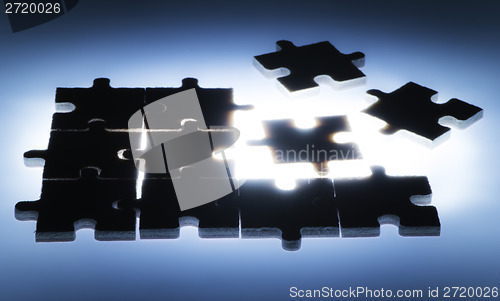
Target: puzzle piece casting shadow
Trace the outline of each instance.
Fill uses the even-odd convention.
[[[451,123],[460,128],[465,128],[481,118],[483,113],[482,109],[475,106],[454,98],[443,104],[438,104],[432,101],[437,99],[437,92],[412,82],[409,82],[400,88],[390,93],[385,93],[378,90],[370,90],[366,93],[377,97],[378,101],[363,111],[368,114],[383,120],[389,124],[381,131],[385,134],[392,134],[400,130],[407,130],[428,139],[432,142],[437,141],[441,137],[449,132],[450,128],[443,126],[438,123],[442,117],[446,117],[445,122]]]
[[[314,80],[323,79],[327,76],[334,80],[329,82],[336,88],[350,84],[360,83],[364,82],[365,76],[358,68],[364,66],[364,54],[360,52],[356,52],[351,54],[343,54],[327,41],[298,47],[289,41],[282,40],[277,42],[277,52],[256,56],[255,57],[256,62],[262,66],[257,65],[258,69],[266,73],[266,69],[274,70],[281,68],[285,68],[289,70],[289,76],[280,71],[281,75],[287,75],[278,78],[278,81],[291,92],[317,87],[318,85]]]

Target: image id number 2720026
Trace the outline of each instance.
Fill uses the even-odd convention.
[[[61,3],[56,2],[54,3],[37,3],[15,2],[5,2],[5,13],[8,14],[57,14],[61,13]]]

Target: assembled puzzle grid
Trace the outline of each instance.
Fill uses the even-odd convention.
[[[231,126],[230,115],[236,110],[250,110],[251,106],[234,105],[232,88],[207,89],[199,87],[197,80],[190,78],[184,79],[180,88],[112,88],[109,79],[97,78],[91,88],[57,88],[56,104],[71,103],[75,109],[69,113],[54,113],[48,150],[29,151],[24,154],[26,165],[44,165],[42,191],[39,200],[18,202],[15,209],[16,218],[20,220],[36,220],[36,241],[70,241],[75,239],[75,231],[83,227],[94,228],[96,240],[135,240],[136,216],[139,216],[140,239],[177,238],[182,225],[198,226],[200,238],[245,237],[276,237],[282,240],[284,250],[299,250],[302,237],[354,237],[379,236],[381,223],[391,223],[399,226],[399,234],[406,236],[440,235],[440,223],[437,211],[430,203],[431,187],[426,177],[418,176],[393,177],[386,175],[383,166],[373,166],[371,177],[334,180],[329,178],[324,168],[326,160],[308,157],[318,172],[318,177],[298,181],[295,190],[278,189],[272,179],[249,179],[233,192],[213,202],[188,210],[180,209],[170,174],[145,174],[140,178],[136,162],[129,156],[134,150],[129,141],[129,134],[134,131],[147,132],[153,129],[130,129],[128,121],[133,114],[161,98],[194,88],[207,126]],[[375,89],[366,92],[379,98],[378,102],[365,109],[364,113],[384,120],[388,124],[381,132],[389,135],[403,128],[432,142],[448,133],[449,129],[437,124],[443,117],[463,128],[482,118],[482,109],[456,99],[440,105],[432,101],[436,92],[414,83],[409,83],[387,95]],[[316,87],[326,76],[335,88],[364,83],[365,76],[358,68],[364,64],[364,54],[360,52],[344,55],[328,42],[298,47],[287,41],[279,41],[277,52],[254,57],[259,69],[268,74],[286,74],[282,68],[288,68],[290,75],[277,79],[291,94]],[[335,116],[318,116],[319,125],[309,130],[295,129],[290,120],[271,120],[263,124],[267,137],[259,141],[248,141],[248,145],[264,145],[276,150],[302,150],[307,145],[315,145],[324,150],[352,151],[353,157],[340,159],[358,160],[363,156],[355,143],[337,143],[329,138],[332,133],[350,131],[346,116]],[[276,160],[276,164],[294,164],[293,160]],[[180,128],[180,120],[170,120],[173,124]],[[141,196],[137,192],[138,178],[140,182]]]

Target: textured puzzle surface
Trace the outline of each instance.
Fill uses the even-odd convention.
[[[84,227],[95,228],[95,238],[99,240],[135,240],[135,230],[136,216],[135,211],[128,209],[117,209],[114,205],[117,201],[135,198],[136,179],[104,179],[99,177],[97,169],[86,168],[81,170],[81,177],[76,179],[56,180],[44,180],[42,184],[42,192],[39,200],[18,202],[15,209],[16,218],[20,220],[37,220],[36,241],[70,241],[75,239],[75,231]]]
[[[52,130],[72,130],[76,129],[83,130],[87,129],[89,121],[97,119],[105,121],[105,127],[108,129],[127,129],[128,118],[135,112],[144,106],[145,96],[145,88],[114,88],[110,86],[110,80],[105,78],[99,78],[94,80],[93,86],[89,88],[58,88],[56,92],[56,106],[65,108],[67,103],[71,104],[75,107],[73,111],[65,113],[56,113],[53,115],[52,126]]]
[[[317,87],[318,85],[315,81],[316,76],[328,76],[335,81],[333,85],[345,84],[350,81],[363,79],[365,76],[358,68],[364,66],[364,53],[358,52],[347,54],[343,54],[327,41],[314,44],[297,47],[291,41],[277,41],[278,50],[277,52],[260,55],[255,57],[256,61],[266,69],[273,70],[281,68],[285,68],[289,70],[290,74],[279,78],[277,80],[291,92]]]
[[[180,227],[187,225],[198,226],[200,237],[206,238],[239,237],[239,214],[237,209],[228,205],[228,200],[220,200],[191,209],[183,211],[180,210],[173,184],[171,180],[165,179],[148,179],[144,181],[142,186],[143,192],[142,198],[138,200],[134,199],[125,200],[118,203],[119,208],[131,208],[138,209],[140,213],[140,237],[152,239],[171,238],[175,238],[179,237]]]
[[[450,121],[459,128],[464,128],[470,125],[482,117],[482,109],[475,106],[454,98],[443,104],[439,104],[434,102],[437,92],[412,82],[409,82],[400,88],[390,93],[385,93],[379,90],[370,90],[366,93],[377,97],[378,101],[365,110],[364,112],[387,122],[388,125],[381,131],[386,134],[392,134],[400,130],[407,130],[421,136],[433,141],[437,139],[450,131],[450,128],[439,124],[440,119],[444,117],[451,117],[447,120]]]
[[[43,179],[56,179],[79,178],[81,168],[94,167],[99,168],[101,178],[124,178],[135,179],[138,175],[133,161],[125,158],[120,158],[120,151],[124,151],[130,149],[129,137],[127,132],[112,132],[105,129],[105,122],[101,121],[94,121],[87,124],[88,129],[84,130],[62,131],[52,131],[47,150],[37,150],[29,151],[24,154],[25,159],[30,160],[44,159],[44,164]]]

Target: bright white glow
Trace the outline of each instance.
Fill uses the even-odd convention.
[[[298,118],[294,119],[294,125],[298,128],[304,129],[308,129],[316,127],[318,124],[317,120],[309,118]]]
[[[275,182],[276,187],[282,190],[292,190],[296,188],[296,183],[293,179],[283,178],[277,178]]]
[[[138,170],[137,178],[136,183],[136,199],[138,199],[138,200],[142,198],[142,190],[143,182],[145,177],[145,173]],[[145,162],[141,160],[139,161],[139,165],[142,165]],[[140,169],[143,170],[142,166],[140,166],[139,170]]]
[[[143,117],[142,128],[141,135],[140,146],[139,150],[145,150],[147,146],[147,139],[146,126],[144,118]]]

